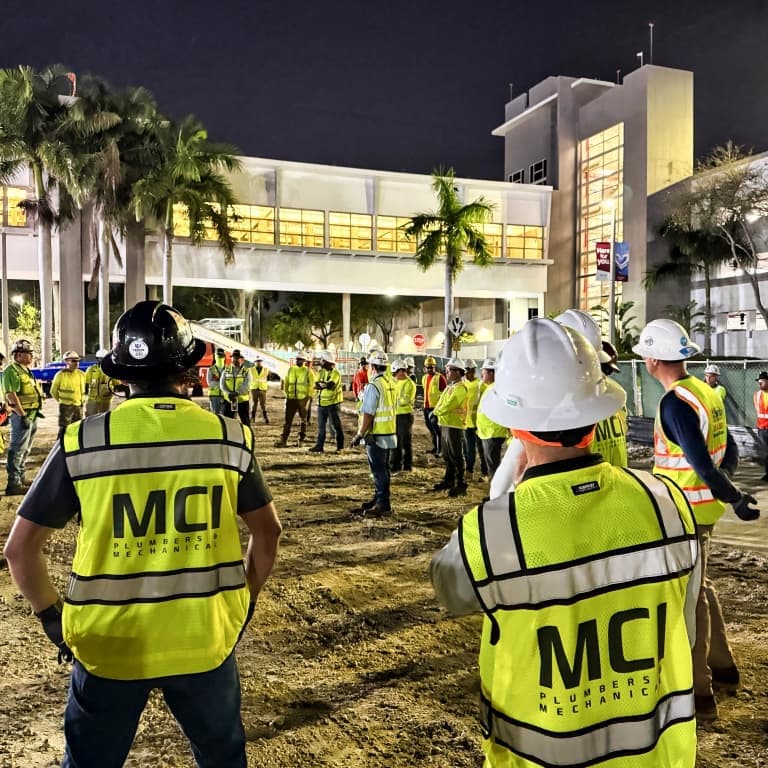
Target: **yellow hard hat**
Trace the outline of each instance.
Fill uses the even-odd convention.
[[[424,362],[424,366],[436,366],[436,360],[433,356],[429,356],[425,358]]]

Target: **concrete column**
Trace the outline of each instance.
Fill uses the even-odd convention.
[[[351,298],[349,293],[344,293],[342,296],[342,329],[344,350],[348,351],[352,349],[351,342]]]
[[[124,309],[128,309],[146,298],[145,234],[144,222],[131,221],[126,228],[125,275]]]
[[[85,349],[83,266],[83,253],[89,253],[89,214],[87,210],[78,214],[73,222],[59,233],[59,282],[58,286],[59,300],[59,339],[62,351],[73,349],[84,355]]]

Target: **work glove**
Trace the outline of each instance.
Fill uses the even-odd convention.
[[[758,508],[749,506],[751,504],[757,504],[757,499],[749,493],[742,493],[740,498],[737,502],[733,503],[733,508],[736,515],[743,521],[752,521],[758,519],[760,516],[760,511]]]
[[[363,442],[364,438],[360,433],[357,433],[353,438],[351,442],[351,446],[353,447],[357,447],[358,446]]]
[[[429,419],[430,423],[436,426],[438,426],[439,423],[438,416],[433,412],[429,414]]]
[[[68,646],[64,643],[62,628],[62,603],[58,601],[39,613],[34,614],[40,619],[44,631],[49,639],[58,649],[58,659],[59,663],[72,661],[73,657],[72,653]]]
[[[36,414],[35,418],[38,419],[44,419],[45,417],[44,413],[42,411],[38,411]]]

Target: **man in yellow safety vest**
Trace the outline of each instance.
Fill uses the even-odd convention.
[[[448,384],[441,394],[430,418],[433,423],[439,425],[441,436],[442,453],[445,464],[445,472],[443,480],[434,486],[434,491],[447,490],[449,496],[454,497],[466,494],[467,484],[465,480],[464,433],[468,409],[468,389],[464,380],[465,364],[461,358],[451,358],[446,365],[446,377]]]
[[[63,357],[65,368],[57,372],[51,383],[51,397],[58,402],[59,408],[58,425],[62,428],[83,418],[83,406],[85,398],[86,388],[85,373],[78,368],[80,357],[76,351],[67,351]]]
[[[101,368],[101,361],[109,352],[104,349],[99,349],[96,353],[97,362],[89,367],[85,373],[85,380],[86,392],[85,415],[89,416],[107,412],[110,407],[115,390],[115,386],[119,386],[120,382],[108,377]]]
[[[269,370],[263,364],[263,356],[257,355],[250,370],[250,382],[252,403],[251,416],[251,422],[255,422],[257,408],[260,408],[262,413],[265,425],[269,423],[266,401],[266,397],[268,388],[268,380]]]

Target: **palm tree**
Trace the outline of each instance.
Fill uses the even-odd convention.
[[[65,220],[72,214],[70,193],[78,191],[79,185],[76,173],[77,155],[64,124],[71,101],[65,94],[71,91],[68,69],[60,64],[36,72],[30,67],[0,70],[0,172],[7,176],[26,164],[31,170],[36,198],[27,206],[35,212],[38,232],[38,264],[40,291],[41,339],[41,364],[50,363],[53,346],[52,297],[52,226]],[[58,210],[54,209],[54,192],[58,192]]]
[[[724,239],[711,231],[699,229],[689,223],[690,219],[673,216],[666,219],[659,228],[659,234],[670,243],[669,259],[657,265],[644,276],[643,285],[646,289],[651,289],[660,282],[683,278],[689,278],[695,274],[702,274],[704,279],[705,304],[704,309],[704,353],[708,355],[711,350],[712,317],[711,290],[712,275],[715,269],[733,259],[731,251]]]
[[[433,186],[438,198],[437,212],[416,214],[403,229],[407,237],[416,239],[417,245],[415,255],[418,266],[423,271],[429,269],[441,256],[445,256],[445,285],[444,324],[445,334],[444,353],[447,358],[451,355],[451,334],[448,327],[453,313],[453,285],[458,274],[463,268],[462,255],[466,252],[472,255],[473,261],[477,266],[485,266],[492,262],[493,254],[489,249],[483,232],[476,225],[489,221],[494,207],[483,198],[462,205],[455,182],[455,171],[451,168],[446,171],[440,168],[433,173]]]
[[[229,230],[228,211],[235,201],[231,186],[221,172],[240,170],[241,164],[235,154],[236,150],[228,145],[210,142],[202,125],[192,116],[187,116],[177,125],[168,123],[159,127],[162,150],[162,162],[133,185],[134,212],[138,220],[154,217],[163,227],[163,301],[172,304],[174,220],[174,206],[178,204],[184,207],[188,215],[191,241],[198,246],[205,240],[206,226],[212,225],[216,231],[219,247],[225,252],[225,265],[234,262],[234,240]]]

